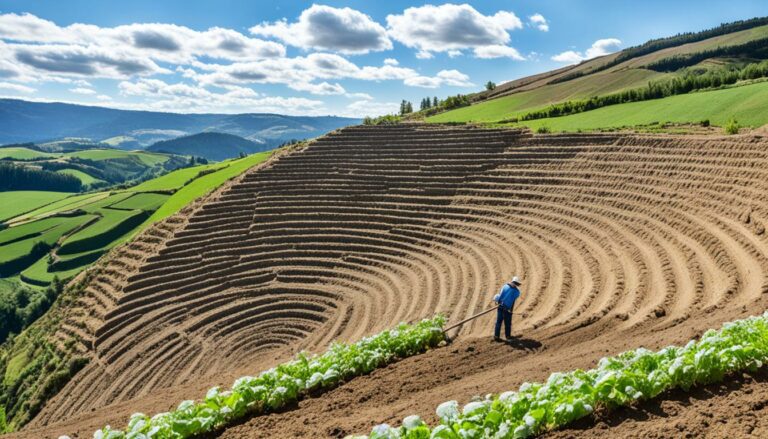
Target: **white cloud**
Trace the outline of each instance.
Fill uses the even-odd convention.
[[[369,116],[373,117],[388,114],[396,114],[399,110],[400,102],[376,102],[372,100],[366,99],[353,102],[346,107],[345,112],[341,115],[345,115],[349,117],[354,117]]]
[[[454,58],[462,55],[463,54],[462,51],[458,50],[449,50],[447,53],[450,58]]]
[[[94,95],[98,93],[94,90],[86,87],[77,87],[75,88],[69,89],[69,91],[76,94],[89,95]]]
[[[234,30],[215,27],[204,31],[197,31],[183,26],[159,23],[129,24],[110,28],[78,23],[62,27],[50,21],[28,14],[12,14],[0,14],[0,77],[16,76],[29,80],[48,80],[52,77],[98,77],[120,79],[136,76],[169,72],[159,67],[157,63],[188,64],[200,58],[210,58],[234,61],[250,60],[285,56],[285,47],[279,43],[248,37]],[[14,69],[5,69],[8,60],[17,65]]]
[[[391,58],[385,58],[383,62],[384,65],[397,66],[399,65],[399,63],[397,59]]]
[[[160,80],[144,78],[134,82],[124,81],[119,84],[120,93],[125,96],[145,98],[141,108],[163,111],[200,112],[220,111],[227,112],[252,112],[255,107],[260,112],[271,112],[285,114],[320,114],[324,112],[324,102],[297,97],[261,96],[254,92],[242,87],[234,87],[222,93],[215,92],[201,86],[183,83],[170,84]]]
[[[426,86],[435,87],[444,85],[455,86],[471,86],[468,76],[455,70],[439,72],[435,77],[423,76],[413,69],[399,66],[391,61],[380,66],[359,66],[336,54],[322,53],[314,53],[304,57],[268,59],[244,63],[234,63],[226,65],[197,63],[195,67],[201,72],[191,69],[184,70],[183,75],[205,86],[217,86],[222,87],[245,84],[283,84],[292,89],[321,95],[346,93],[341,85],[328,83],[329,80],[354,79],[366,81],[403,80],[405,85],[422,87]]]
[[[549,32],[549,25],[547,21],[543,15],[539,13],[537,13],[529,17],[529,24],[534,27],[541,31],[545,32]]]
[[[521,55],[515,48],[502,45],[492,45],[488,46],[484,46],[475,48],[474,53],[477,58],[487,59],[498,58],[509,58],[515,60],[525,60],[526,58]]]
[[[443,4],[439,6],[429,5],[408,8],[400,15],[387,15],[388,34],[394,39],[409,47],[417,49],[417,57],[424,59],[432,56],[432,52],[445,52],[497,45],[505,45],[510,42],[509,30],[522,28],[522,22],[513,12],[500,11],[493,15],[483,15],[470,5]]]
[[[426,88],[437,88],[444,85],[464,87],[468,87],[473,85],[469,80],[468,76],[456,70],[441,70],[435,77],[421,76],[417,76],[404,79],[405,84],[410,86]]]
[[[318,84],[314,83],[302,83],[292,84],[291,88],[298,91],[305,91],[317,95],[341,95],[346,93],[345,89],[338,83],[332,84],[324,81],[324,82]]]
[[[104,94],[99,94],[101,95],[97,95],[96,98],[97,99],[101,101],[111,101],[112,99],[113,98],[109,96]]]
[[[5,90],[9,90],[21,93],[29,94],[34,93],[36,89],[26,86],[18,84],[6,82],[0,82],[0,89]]]
[[[303,11],[295,23],[288,23],[286,19],[271,23],[266,22],[250,28],[250,32],[256,35],[276,38],[290,45],[304,49],[313,49],[334,51],[346,54],[363,54],[372,51],[390,50],[393,46],[383,27],[369,16],[349,7],[339,8],[314,4],[309,8]]]
[[[582,61],[609,54],[617,50],[621,44],[621,40],[614,38],[609,38],[605,39],[601,39],[594,42],[591,47],[587,49],[584,53],[572,50],[566,51],[552,57],[553,61],[571,64],[575,64]]]

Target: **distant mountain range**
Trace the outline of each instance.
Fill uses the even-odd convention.
[[[330,116],[310,117],[260,113],[236,114],[186,114],[124,110],[60,103],[42,103],[11,99],[0,99],[0,144],[31,142],[42,143],[68,138],[89,139],[94,142],[103,142],[120,149],[142,149],[159,141],[205,132],[212,132],[232,134],[263,145],[266,150],[289,140],[314,137],[341,127],[359,123],[359,119]]]
[[[272,149],[263,143],[259,143],[231,134],[211,132],[205,132],[158,142],[146,148],[146,151],[203,157],[210,160],[221,161],[230,158],[239,156],[241,153],[248,154]]]

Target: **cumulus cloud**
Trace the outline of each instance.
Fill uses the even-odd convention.
[[[0,89],[4,90],[8,90],[21,93],[29,94],[34,93],[36,89],[26,86],[18,84],[6,82],[0,82]]]
[[[298,91],[303,91],[318,95],[345,94],[342,85],[329,83],[330,80],[353,79],[368,81],[402,80],[405,85],[418,87],[461,86],[471,86],[468,76],[456,70],[443,70],[433,77],[421,75],[413,69],[399,66],[396,62],[389,61],[380,66],[358,66],[340,55],[327,53],[314,53],[309,55],[290,58],[275,58],[243,63],[221,64],[196,64],[197,70],[189,69],[184,71],[184,75],[202,85],[223,87],[246,84],[281,84]]]
[[[515,60],[525,60],[526,58],[521,55],[515,48],[502,45],[491,45],[474,48],[474,53],[477,58],[485,59],[500,58],[509,58]]]
[[[429,5],[408,8],[400,15],[387,15],[388,34],[394,39],[411,48],[417,49],[417,58],[430,58],[433,52],[446,52],[467,49],[473,49],[484,46],[505,45],[510,41],[509,30],[522,28],[522,22],[513,12],[500,11],[493,15],[483,15],[470,5],[443,4],[439,6]]]
[[[210,58],[228,60],[248,60],[285,56],[285,48],[282,44],[246,36],[233,30],[215,27],[204,31],[198,31],[172,24],[154,23],[132,24],[113,27],[106,27],[77,23],[64,27],[31,14],[0,14],[0,77],[23,77],[27,80],[49,79],[50,75],[115,78],[156,74],[170,72],[159,67],[158,63],[187,64],[201,58]],[[7,68],[2,58],[9,58],[18,65],[16,69]]]
[[[533,26],[539,30],[547,33],[549,29],[549,25],[545,17],[541,13],[537,13],[529,17],[529,25]]]
[[[342,114],[351,117],[369,116],[374,117],[389,114],[396,114],[399,110],[400,102],[377,102],[371,99],[363,99],[350,103]]]
[[[572,50],[566,51],[552,57],[553,61],[571,64],[575,64],[582,61],[609,54],[617,50],[621,44],[621,40],[614,38],[609,38],[605,39],[600,39],[594,42],[591,47],[587,49],[584,53]]]
[[[304,49],[313,49],[333,51],[348,54],[363,54],[372,51],[378,51],[392,49],[392,44],[384,28],[367,15],[348,7],[338,8],[314,4],[309,8],[303,11],[296,22],[290,23],[285,19],[271,23],[266,22],[249,28],[252,34],[276,38],[292,46]]]
[[[123,81],[119,83],[120,95],[146,98],[141,107],[161,111],[200,112],[218,111],[229,112],[249,112],[256,108],[261,112],[272,112],[284,114],[321,114],[324,110],[324,103],[320,101],[297,97],[262,96],[250,89],[239,87],[232,87],[221,93],[212,91],[199,85],[183,83],[167,83],[161,80],[148,78],[143,78],[136,81]]]
[[[72,93],[86,95],[94,95],[98,93],[94,90],[86,87],[76,87],[68,90]]]
[[[435,77],[421,76],[417,76],[406,78],[404,81],[405,84],[410,86],[426,88],[437,88],[444,85],[467,87],[474,85],[469,80],[468,76],[456,70],[441,70]]]

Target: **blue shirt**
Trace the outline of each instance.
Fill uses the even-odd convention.
[[[505,284],[502,288],[500,292],[498,302],[503,305],[508,309],[510,309],[513,307],[514,303],[520,296],[520,292],[518,288],[514,286],[509,284]]]

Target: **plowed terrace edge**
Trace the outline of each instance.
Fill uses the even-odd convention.
[[[156,412],[202,393],[204,389],[265,368],[301,349],[320,351],[332,340],[353,340],[396,324],[442,311],[454,321],[485,308],[495,288],[513,274],[523,275],[525,300],[518,309],[527,315],[515,328],[531,341],[518,349],[501,348],[477,337],[489,331],[492,315],[462,327],[457,344],[397,364],[314,399],[303,401],[295,412],[255,418],[224,433],[224,437],[278,437],[313,433],[320,436],[367,431],[371,422],[394,421],[411,412],[428,417],[439,401],[514,388],[524,380],[543,379],[552,371],[592,366],[603,355],[643,345],[653,348],[684,341],[725,320],[762,311],[768,261],[764,227],[768,194],[768,142],[758,137],[709,138],[660,136],[594,135],[531,136],[518,131],[469,128],[410,126],[346,128],[250,173],[193,212],[181,226],[168,231],[150,254],[128,250],[121,257],[139,261],[105,273],[88,288],[89,306],[101,307],[90,326],[66,326],[87,341],[82,347],[95,357],[28,426],[29,435],[87,434],[104,423],[122,425],[132,411]],[[307,423],[278,422],[296,418]]]

